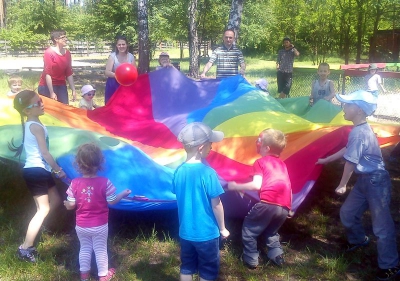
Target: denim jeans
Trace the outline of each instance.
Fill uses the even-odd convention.
[[[206,241],[197,242],[193,241],[190,241],[180,238],[181,254],[180,253],[181,261],[180,273],[186,275],[192,275],[198,272],[200,277],[206,280],[213,280],[217,279],[219,270],[220,262],[219,242],[219,238],[220,237]]]
[[[266,246],[268,249],[267,257],[272,259],[279,255],[281,255],[283,252],[280,242],[280,237],[278,233],[279,228],[282,226],[286,219],[289,211],[281,206],[260,202],[253,206],[248,215],[245,217],[242,228],[243,255],[242,257],[245,262],[253,266],[257,266],[259,254],[257,246],[257,239],[260,235],[261,239],[265,239]]]
[[[398,265],[398,255],[396,241],[396,236],[394,224],[390,211],[391,191],[391,184],[388,172],[384,170],[378,170],[372,173],[359,175],[355,185],[342,206],[340,210],[340,218],[346,230],[347,237],[349,244],[358,244],[363,242],[365,237],[365,232],[362,223],[362,215],[368,209],[370,210],[372,221],[373,232],[377,239],[378,264],[381,269],[387,269]]]
[[[53,90],[54,92],[57,96],[57,100],[62,103],[68,105],[69,103],[67,86],[65,85],[53,85]],[[47,97],[50,98],[50,94],[49,90],[47,86],[39,86],[38,88],[38,92],[39,94]]]

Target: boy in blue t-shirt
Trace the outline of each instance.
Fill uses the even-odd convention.
[[[220,259],[219,250],[219,237],[226,238],[230,233],[225,227],[223,206],[219,196],[224,192],[217,175],[214,169],[202,163],[202,159],[207,157],[211,149],[212,142],[218,142],[222,140],[224,136],[223,132],[217,131],[213,131],[203,123],[195,122],[187,125],[182,129],[178,136],[178,140],[183,144],[187,155],[186,161],[177,168],[174,174],[173,183],[173,191],[176,195],[178,208],[179,224],[179,231],[181,250],[180,281],[192,281],[192,275],[198,272],[201,280],[215,280],[218,275]]]
[[[362,215],[368,209],[370,210],[374,235],[377,237],[378,262],[379,268],[377,275],[377,280],[388,280],[400,274],[400,269],[396,241],[396,232],[390,210],[391,190],[391,183],[389,174],[385,169],[378,141],[372,129],[366,121],[366,117],[371,115],[376,109],[376,97],[371,93],[363,90],[359,90],[348,95],[336,95],[337,99],[343,104],[344,118],[355,124],[349,135],[346,147],[334,154],[322,159],[318,159],[317,164],[325,164],[339,159],[343,157],[346,161],[342,177],[339,185],[335,190],[337,194],[345,194],[346,186],[354,170],[358,177],[356,183],[346,199],[340,210],[341,221],[345,228],[349,245],[346,252],[353,251],[360,247],[368,245],[370,239],[365,233],[362,223]]]

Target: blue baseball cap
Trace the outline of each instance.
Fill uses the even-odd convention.
[[[352,103],[355,104],[363,110],[367,117],[373,114],[377,107],[377,97],[376,97],[371,93],[367,91],[363,90],[359,90],[346,95],[336,94],[336,96],[337,100],[343,103],[348,103],[348,104]]]

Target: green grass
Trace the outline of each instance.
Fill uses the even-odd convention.
[[[335,196],[333,191],[340,178],[342,163],[334,163],[327,166],[310,194],[301,206],[294,218],[286,221],[280,231],[287,263],[282,269],[263,263],[257,270],[249,270],[237,260],[241,252],[240,230],[242,221],[238,219],[227,218],[226,222],[232,236],[221,252],[221,267],[219,280],[251,281],[262,280],[372,280],[376,270],[376,240],[372,238],[372,244],[363,250],[344,255],[341,245],[345,242],[344,232],[339,220],[338,212],[344,198]],[[0,195],[2,199],[0,207],[0,280],[52,281],[57,280],[78,280],[79,276],[78,257],[79,243],[74,230],[74,213],[60,208],[45,221],[43,231],[38,239],[38,250],[41,255],[38,264],[30,264],[17,260],[16,249],[23,239],[27,224],[35,210],[33,201],[24,184],[19,167],[15,162],[1,159],[0,166]],[[176,211],[130,212],[111,210],[110,215],[109,255],[110,265],[117,268],[116,281],[129,280],[177,280],[179,273],[179,263],[178,222]],[[393,206],[399,206],[400,173],[396,165],[388,165],[388,170],[392,174],[393,186]],[[365,220],[367,233],[373,237],[368,215]],[[393,216],[398,229],[400,215],[394,207]],[[65,194],[66,186],[58,182],[59,193]],[[384,153],[386,159],[389,150],[385,148]],[[93,274],[95,274],[95,266],[93,261]]]
[[[344,231],[339,220],[339,209],[345,198],[334,195],[334,189],[339,181],[343,167],[341,163],[334,163],[326,166],[312,191],[300,207],[294,218],[287,220],[280,231],[285,253],[286,265],[281,269],[265,263],[255,270],[249,270],[241,264],[238,258],[241,252],[241,219],[226,218],[227,227],[231,232],[231,236],[221,253],[221,267],[219,281],[302,280],[373,280],[377,266],[376,255],[376,241],[373,237],[368,214],[365,219],[366,229],[371,238],[371,245],[362,250],[345,255],[342,250],[342,245],[345,241]],[[22,242],[27,225],[35,210],[34,203],[23,181],[18,164],[0,158],[0,281],[30,281],[79,280],[78,254],[79,244],[74,228],[74,214],[60,207],[46,219],[42,232],[38,239],[38,250],[41,255],[38,264],[30,264],[19,261],[15,255],[17,247]],[[110,214],[109,257],[111,266],[117,267],[116,281],[128,281],[177,280],[179,275],[179,265],[178,220],[176,211],[126,212],[111,209]],[[247,78],[251,81],[266,76],[272,87],[275,72],[275,62],[249,58]],[[397,207],[400,202],[400,173],[397,165],[388,164],[388,169],[392,176],[393,190],[392,202],[393,210],[392,214],[398,231],[400,218]],[[95,84],[98,90],[97,101],[101,104],[102,86],[105,80],[100,70],[77,73],[75,79],[78,87],[89,81]],[[36,88],[39,72],[22,72],[25,86]],[[0,89],[4,94],[7,90],[6,75],[0,73]],[[64,196],[67,187],[58,181],[59,192]],[[188,69],[188,61],[183,59],[181,66],[183,72]],[[390,149],[384,149],[384,155],[386,160]],[[92,276],[96,275],[94,260]],[[152,68],[156,65],[157,61],[152,61]],[[304,89],[309,86],[304,82]]]

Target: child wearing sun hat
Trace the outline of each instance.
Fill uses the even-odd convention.
[[[346,231],[348,243],[346,253],[368,245],[370,239],[366,234],[362,224],[362,217],[366,210],[370,211],[374,235],[377,237],[378,267],[377,280],[388,280],[400,274],[400,269],[396,241],[396,231],[390,210],[391,178],[385,169],[381,151],[376,135],[366,120],[367,116],[371,116],[376,109],[377,97],[367,91],[359,90],[348,95],[336,95],[337,100],[342,103],[345,119],[355,124],[349,135],[347,145],[336,153],[325,158],[318,159],[317,164],[325,164],[343,157],[346,162],[341,180],[336,190],[336,194],[344,194],[347,190],[346,186],[353,172],[358,175],[357,181],[347,197],[340,210],[341,221]]]
[[[257,88],[265,92],[268,92],[268,81],[267,83],[266,79],[262,78],[255,81],[255,83],[256,88]]]
[[[174,67],[172,63],[171,62],[169,54],[166,52],[161,52],[159,56],[159,66],[156,67],[156,70],[163,69],[161,68],[168,67]]]
[[[88,110],[93,110],[94,108],[98,108],[99,106],[95,104],[94,98],[96,90],[94,89],[92,85],[84,85],[81,89],[81,94],[82,98],[79,103],[79,108],[82,108]]]

